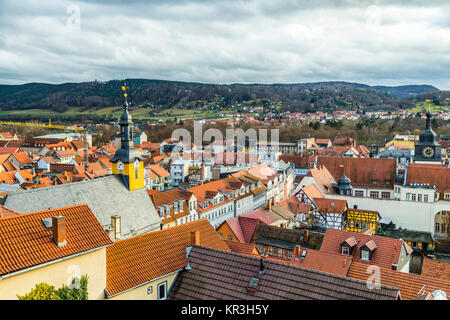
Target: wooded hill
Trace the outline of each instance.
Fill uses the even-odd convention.
[[[285,109],[295,112],[321,110],[348,109],[358,107],[368,110],[375,110],[380,109],[387,110],[399,107],[410,107],[414,105],[410,99],[404,99],[414,95],[435,92],[437,88],[427,85],[391,87],[383,86],[374,87],[358,83],[338,82],[327,82],[288,84],[234,84],[226,85],[142,79],[127,79],[128,93],[131,102],[135,105],[153,105],[160,109],[169,108],[176,105],[189,108],[191,101],[203,101],[207,102],[216,101],[223,107],[228,107],[236,103],[258,99],[267,99],[271,101],[281,101]],[[55,84],[31,83],[20,85],[0,85],[0,109],[5,110],[48,109],[59,112],[64,112],[70,107],[80,107],[84,110],[88,109],[122,105],[123,101],[121,87],[124,82],[118,79],[105,82],[94,81],[90,82]]]

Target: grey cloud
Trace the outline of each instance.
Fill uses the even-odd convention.
[[[20,83],[30,81],[52,82],[101,80],[131,78],[152,78],[220,83],[245,82],[303,82],[333,80],[355,81],[371,84],[384,84],[429,83],[442,88],[450,88],[447,76],[450,69],[450,43],[449,8],[446,1],[400,1],[327,1],[323,0],[299,1],[245,1],[241,0],[219,1],[138,1],[59,1],[41,0],[37,6],[35,1],[0,1],[5,10],[0,12],[0,83]],[[78,5],[81,11],[80,30],[67,28],[67,9],[71,5]]]

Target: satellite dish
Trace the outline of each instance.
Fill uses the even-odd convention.
[[[434,300],[447,300],[447,298],[446,293],[442,290],[436,290],[432,293]]]

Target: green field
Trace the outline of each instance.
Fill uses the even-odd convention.
[[[422,112],[430,110],[430,112],[434,113],[440,111],[444,112],[445,111],[449,108],[445,106],[439,106],[435,105],[431,102],[417,102],[415,108],[408,109],[409,112],[412,113]]]
[[[31,118],[34,116],[47,116],[52,119],[59,119],[57,117],[83,115],[102,115],[106,117],[110,116],[113,117],[119,117],[122,111],[122,106],[116,106],[114,107],[109,107],[98,109],[83,110],[79,107],[71,107],[66,111],[61,113],[46,109],[11,110],[0,111],[0,115],[26,115]],[[148,120],[157,120],[161,119],[164,120],[177,118],[178,119],[196,118],[215,117],[219,117],[219,112],[215,112],[205,111],[198,114],[197,109],[190,110],[173,108],[169,109],[159,110],[140,108],[132,109],[131,107],[130,112],[135,119]],[[152,114],[157,111],[156,115]]]

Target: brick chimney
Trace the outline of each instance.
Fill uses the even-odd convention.
[[[52,233],[54,242],[56,243],[58,247],[62,247],[66,245],[67,244],[66,235],[66,226],[65,217],[60,215],[57,216],[53,217],[52,218]]]
[[[194,245],[200,245],[200,232],[198,231],[191,231],[191,243],[192,247]]]

